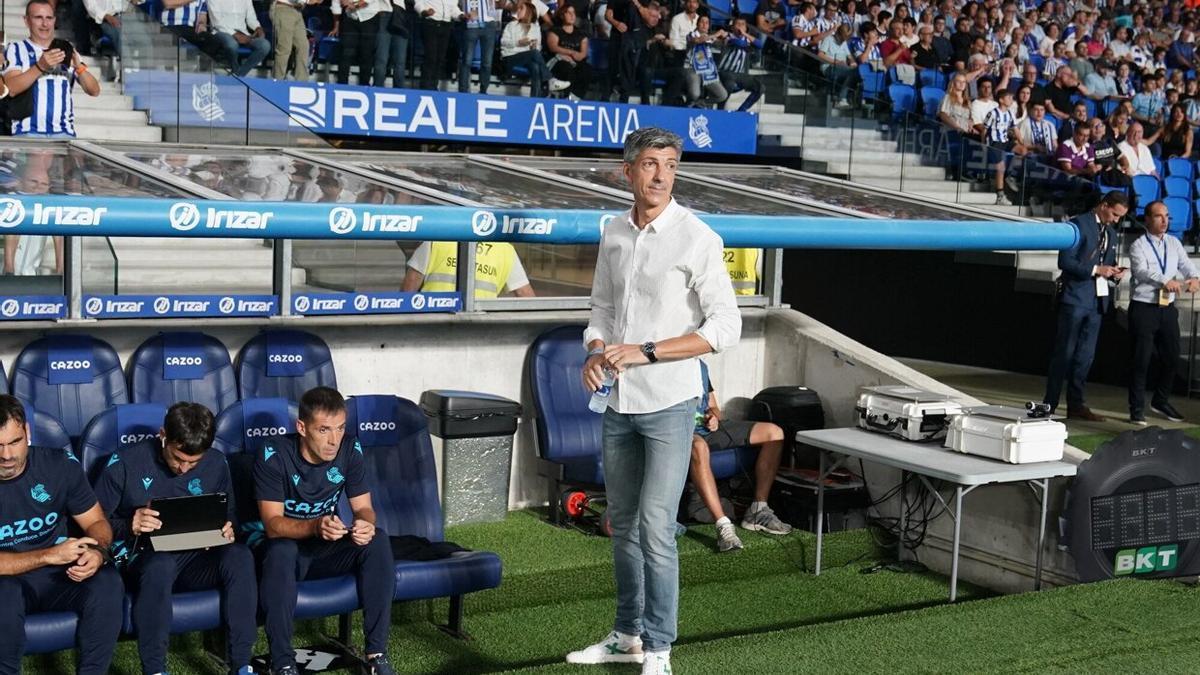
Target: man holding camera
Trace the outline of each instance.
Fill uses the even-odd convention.
[[[100,84],[81,61],[79,55],[67,41],[54,39],[55,23],[54,9],[49,0],[28,0],[24,20],[30,32],[28,39],[10,44],[6,50],[3,77],[9,91],[8,116],[11,121],[13,135],[35,136],[48,139],[70,139],[76,137],[72,92],[77,82],[88,96],[99,96]]]
[[[169,407],[158,436],[127,447],[110,456],[96,488],[97,497],[111,524],[119,557],[131,552],[125,576],[134,595],[132,611],[144,674],[166,673],[169,635],[172,619],[172,592],[221,588],[223,620],[228,629],[227,658],[231,674],[251,673],[249,663],[256,634],[257,588],[253,556],[247,547],[233,542],[234,505],[230,472],[223,454],[211,448],[215,426],[213,414],[201,404],[181,402]],[[153,550],[145,540],[164,525],[150,500],[225,492],[228,498],[228,519],[221,531],[230,544],[213,548],[170,552]]]

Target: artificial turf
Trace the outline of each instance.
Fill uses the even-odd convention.
[[[680,540],[682,594],[678,638],[672,657],[676,673],[949,671],[954,670],[1193,671],[1200,648],[1196,645],[1196,591],[1170,582],[1120,582],[1063,588],[1036,594],[1001,597],[961,584],[958,604],[946,605],[947,580],[932,573],[861,572],[884,555],[862,529],[828,536],[822,576],[811,575],[814,536],[804,532],[778,538],[743,531],[745,550],[732,554],[714,554],[712,526],[697,526]],[[611,626],[614,604],[609,540],[549,525],[533,512],[516,512],[503,522],[449,528],[448,538],[466,546],[498,552],[506,565],[502,587],[468,596],[466,626],[474,639],[459,642],[436,629],[430,619],[445,620],[446,601],[396,604],[389,652],[399,673],[474,673],[530,670],[553,672],[607,672],[604,668],[563,665],[564,653],[601,638]],[[201,654],[199,636],[187,634],[173,641],[170,669],[173,674],[218,672]],[[27,658],[27,672],[69,672],[70,654]],[[134,643],[120,643],[113,672],[139,673]],[[315,640],[316,622],[302,623],[298,634]],[[361,632],[356,622],[354,642],[361,644]],[[628,666],[608,671],[637,673]],[[255,653],[266,651],[261,638]]]

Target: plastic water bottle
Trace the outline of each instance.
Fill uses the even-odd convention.
[[[602,414],[607,410],[609,397],[611,393],[611,389],[615,381],[615,372],[611,369],[605,367],[604,372],[605,377],[600,386],[594,393],[589,402],[589,408],[593,413]]]

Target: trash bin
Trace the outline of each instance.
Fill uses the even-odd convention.
[[[503,520],[507,513],[513,440],[521,407],[519,403],[499,396],[478,392],[443,390],[432,390],[421,393],[420,407],[428,419],[430,431],[435,440],[435,454],[440,444],[441,468],[441,492],[445,525]]]

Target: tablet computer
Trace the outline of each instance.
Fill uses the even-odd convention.
[[[158,512],[162,527],[149,535],[149,540],[155,551],[182,551],[226,545],[230,542],[222,536],[221,531],[227,519],[228,494],[223,493],[206,494],[154,499],[150,501],[149,507]]]

